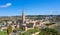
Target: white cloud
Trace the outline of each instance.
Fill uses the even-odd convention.
[[[4,5],[0,5],[0,8],[4,8],[8,7],[12,5],[11,3],[8,3]]]

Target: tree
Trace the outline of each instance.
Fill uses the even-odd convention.
[[[7,29],[7,34],[9,35],[12,31],[12,27],[10,23]]]
[[[42,29],[38,35],[58,35],[58,31],[54,29],[45,28],[47,29]]]

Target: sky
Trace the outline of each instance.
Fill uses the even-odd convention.
[[[60,15],[60,0],[0,0],[0,16],[18,16],[22,15],[22,11],[24,8],[25,15]]]

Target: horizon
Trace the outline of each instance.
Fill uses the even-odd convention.
[[[22,14],[20,15],[0,15],[0,17],[4,16],[2,17],[6,16],[10,17],[13,16],[22,16]],[[49,17],[50,15],[55,16],[60,16],[60,15],[55,15],[49,14],[51,15],[48,14]],[[27,16],[35,16],[35,15],[24,15]],[[47,16],[47,14],[44,15]],[[37,16],[39,15],[36,15],[36,17]],[[43,15],[42,14],[42,16],[43,16]]]
[[[60,0],[0,0],[0,16],[21,16],[22,15],[22,11],[24,7],[24,11],[26,15],[60,15]]]

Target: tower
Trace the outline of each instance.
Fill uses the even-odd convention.
[[[24,9],[22,12],[22,23],[26,22],[25,21],[25,18]]]

